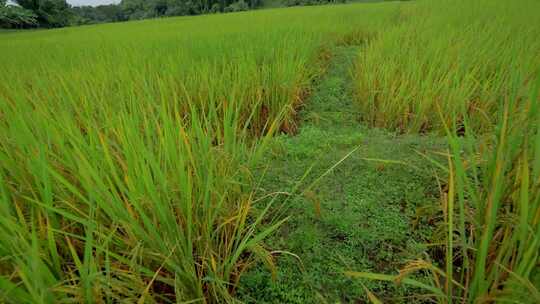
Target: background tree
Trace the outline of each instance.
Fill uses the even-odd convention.
[[[30,11],[18,6],[8,5],[6,0],[0,0],[0,28],[16,28],[20,29],[25,28],[29,28],[37,26],[37,16]]]
[[[122,9],[119,5],[109,4],[111,5],[102,5],[94,7],[90,6],[86,6],[74,7],[71,9],[72,15],[72,19],[71,23],[76,25],[93,24],[97,23],[114,22],[124,21],[128,19]]]
[[[147,1],[143,0],[122,0],[119,5],[120,5],[127,19],[131,20],[135,20],[142,19],[150,17],[150,10]]]
[[[38,23],[40,27],[61,27],[66,26],[70,24],[71,14],[70,5],[64,0],[15,0],[15,2],[23,8],[32,11],[36,15]]]
[[[264,6],[264,0],[121,0],[119,4],[101,5],[95,7],[89,6],[72,7],[64,0],[14,0],[20,7],[7,5],[7,0],[0,0],[0,26],[23,28],[39,26],[40,27],[61,27],[71,25],[80,25],[142,19],[159,17],[193,15],[212,13],[231,12],[243,11]],[[299,5],[309,5],[330,3],[338,1],[342,3],[346,0],[277,0],[288,6]]]

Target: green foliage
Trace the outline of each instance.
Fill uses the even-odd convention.
[[[16,0],[15,2],[23,8],[31,11],[35,14],[37,22],[40,27],[63,27],[69,25],[71,16],[70,9],[70,5],[64,0]]]
[[[125,13],[119,5],[110,4],[112,5],[102,5],[94,7],[88,6],[73,7],[71,10],[73,14],[71,24],[77,25],[98,23],[109,22],[116,22],[123,21],[127,20]]]
[[[286,6],[299,6],[314,5],[331,4],[340,3],[344,3],[348,0],[285,0],[284,2]]]
[[[190,1],[179,1],[167,7],[166,12],[165,10],[165,15],[170,16],[180,16],[193,15],[197,15],[201,13],[200,9],[194,2]]]
[[[122,0],[120,4],[115,4],[93,7],[88,6],[84,7],[76,7],[72,9],[73,13],[77,16],[73,24],[86,24],[93,23],[114,22],[128,20],[136,20],[168,16],[177,16],[196,15],[208,13],[231,12],[245,11],[259,7],[262,3],[258,0],[242,1],[224,0],[201,1],[187,0],[153,0],[149,1],[141,0]]]
[[[394,281],[421,288],[426,295],[438,303],[468,303],[491,302],[540,303],[540,292],[534,281],[538,266],[540,247],[540,166],[539,109],[540,74],[540,44],[537,39],[540,27],[534,12],[540,9],[538,1],[509,2],[505,1],[417,1],[404,6],[396,21],[396,26],[382,32],[359,54],[356,69],[357,98],[363,117],[370,125],[387,127],[403,132],[441,131],[448,136],[449,149],[445,176],[437,178],[441,184],[441,204],[431,215],[437,228],[428,258],[411,262],[400,270],[400,275],[387,275],[364,272],[349,272],[349,276],[387,281]],[[423,282],[405,277],[416,272],[429,273],[429,279]]]
[[[3,54],[0,63],[0,303],[115,302],[164,303],[186,302],[233,303],[236,295],[247,302],[268,303],[375,302],[424,301],[476,303],[485,301],[540,302],[539,290],[540,208],[539,50],[536,2],[441,0],[313,7],[134,22],[0,35]],[[124,0],[121,5],[79,10],[79,22],[137,19],[254,8],[256,3]],[[66,4],[56,0],[24,0],[39,26],[62,26]],[[359,120],[396,131],[400,135],[359,125]],[[433,130],[447,135],[447,140],[416,134]],[[348,75],[353,76],[354,96],[349,96]],[[352,73],[347,68],[356,59]]]
[[[472,303],[485,298],[495,298],[500,301],[531,302],[540,302],[540,290],[530,282],[533,272],[538,265],[540,249],[540,163],[537,158],[540,153],[540,73],[533,79],[529,90],[522,91],[524,80],[518,72],[514,71],[508,80],[506,95],[500,102],[493,136],[483,138],[471,130],[462,139],[455,135],[458,127],[454,124],[448,132],[451,149],[451,156],[449,162],[449,193],[447,200],[445,225],[450,230],[446,242],[446,274],[458,282],[453,286],[447,283],[445,290],[447,297],[462,297]],[[464,115],[466,125],[470,125],[468,116]],[[455,256],[459,257],[462,262],[454,263]],[[471,214],[466,210],[476,210]],[[449,211],[455,205],[455,210]],[[464,285],[464,290],[458,287]]]
[[[268,195],[280,191],[293,192],[294,196],[281,196],[272,211],[272,215],[285,214],[291,218],[266,242],[276,249],[288,251],[298,256],[276,253],[273,260],[277,267],[275,278],[261,264],[246,274],[242,280],[241,299],[249,303],[347,303],[364,302],[365,295],[361,282],[346,277],[341,274],[344,269],[356,268],[392,272],[395,267],[420,256],[425,250],[424,243],[431,238],[431,227],[412,230],[416,207],[435,204],[437,191],[436,182],[431,177],[432,165],[425,162],[423,157],[414,151],[438,150],[444,148],[444,139],[415,136],[398,136],[381,130],[370,130],[357,124],[358,115],[351,97],[350,80],[347,73],[359,47],[347,46],[330,51],[333,55],[325,76],[317,82],[314,92],[301,113],[302,127],[294,137],[280,136],[273,141],[267,156],[269,164],[261,169],[263,178],[260,186]],[[414,295],[415,289],[403,287],[396,288],[389,283],[369,282],[368,286],[390,301],[399,302],[398,297]],[[353,150],[351,155],[311,187],[309,185]],[[372,159],[385,158],[395,161],[385,163]],[[293,191],[299,181],[298,194]],[[310,173],[302,179],[306,172]]]
[[[269,254],[263,241],[278,222],[265,217],[252,169],[264,153],[271,136],[279,130],[291,132],[295,114],[315,76],[321,72],[317,59],[321,45],[353,27],[372,27],[372,23],[355,17],[365,8],[353,6],[282,11],[278,14],[267,11],[202,16],[197,18],[176,18],[0,35],[3,55],[0,60],[0,222],[0,302],[16,303],[97,302],[123,302],[160,303],[204,300],[208,302],[233,302],[232,296],[247,266],[257,260],[268,260]],[[384,9],[371,8],[366,14],[375,16]]]
[[[249,7],[247,3],[242,0],[241,0],[231,4],[224,9],[224,12],[236,12],[245,11],[249,9]]]
[[[221,12],[221,4],[219,3],[214,3],[211,8],[210,11],[210,13],[217,13]]]
[[[442,133],[444,123],[450,125],[453,118],[459,120],[462,113],[470,114],[470,127],[483,132],[490,132],[498,112],[500,98],[506,95],[508,79],[516,72],[527,80],[540,68],[540,40],[534,38],[540,36],[540,20],[534,13],[540,9],[539,1],[526,1],[519,4],[509,1],[446,1],[424,1],[407,2],[394,21],[396,25],[373,41],[358,57],[356,68],[356,96],[365,122],[372,126],[388,128],[402,132],[426,132],[434,130]],[[439,110],[443,113],[444,121],[438,116]],[[528,87],[525,81],[522,87]]]
[[[10,6],[12,5],[5,6],[5,0],[2,5],[0,2],[0,28],[19,28],[17,29],[26,28],[30,28],[38,26],[37,16],[29,10],[16,6]]]
[[[350,273],[354,276],[379,280],[404,281],[406,276],[418,271],[428,271],[431,275],[430,280],[421,287],[428,297],[439,303],[477,303],[489,299],[494,302],[540,303],[540,291],[537,277],[540,252],[540,167],[538,156],[540,152],[540,98],[540,74],[533,78],[530,89],[523,91],[523,78],[515,72],[508,84],[507,96],[500,101],[494,133],[484,137],[468,128],[463,137],[456,135],[459,125],[446,126],[449,144],[447,178],[444,192],[441,196],[441,206],[433,218],[438,219],[436,223],[442,233],[434,233],[431,261],[416,261],[404,267],[399,277],[388,277],[367,273]],[[465,125],[469,126],[469,115],[463,115]],[[418,281],[408,279],[408,284],[419,285]]]

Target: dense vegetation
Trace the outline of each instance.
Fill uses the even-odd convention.
[[[35,27],[38,25],[37,20],[37,16],[31,11],[23,8],[19,6],[7,5],[7,0],[0,0],[0,28],[26,28]]]
[[[195,15],[211,13],[243,11],[259,7],[261,3],[257,0],[246,2],[244,0],[234,1],[229,0],[209,1],[173,0],[123,0],[118,4],[100,5],[95,7],[91,6],[77,6],[73,7],[64,0],[15,0],[16,5],[8,5],[6,0],[1,0],[0,5],[0,27],[7,28],[40,28],[63,27],[71,25],[78,25],[144,19],[171,16]]]
[[[502,301],[539,303],[538,280],[540,237],[540,47],[539,1],[534,0],[422,1],[343,5],[163,19],[28,32],[0,33],[3,55],[0,59],[0,302],[14,303],[121,302],[155,303],[196,302],[236,302],[239,296],[248,301],[262,302],[381,301],[421,301],[472,303]],[[288,294],[294,287],[267,294],[268,282],[253,278],[263,272],[276,274],[276,262],[283,254],[318,266],[317,277],[338,276],[330,286],[345,289],[340,295],[311,287],[302,289],[303,294]],[[62,27],[70,7],[60,0],[19,1],[23,8],[2,5],[0,20],[11,27]],[[170,8],[185,2],[145,2],[126,1],[103,9],[103,22],[115,15],[120,20],[166,15]],[[397,248],[419,234],[426,239],[426,245],[400,249],[409,252],[403,260],[395,258]],[[399,298],[389,296],[391,284],[375,285],[378,280],[408,286],[397,291]],[[316,238],[321,228],[333,229],[330,242]],[[216,3],[196,3],[197,13],[211,11]],[[381,252],[366,255],[367,262],[350,263],[364,250]],[[333,174],[350,157],[355,165]],[[350,204],[333,208],[337,195]],[[289,236],[296,227],[312,232]],[[434,184],[438,190],[428,198],[427,190]],[[132,3],[134,18],[124,14]],[[407,167],[406,171],[393,171],[390,167]],[[217,3],[223,11],[231,2]],[[286,179],[298,173],[299,182]]]
[[[190,19],[173,19],[12,34],[0,37],[1,43],[13,56],[0,58],[0,112],[2,116],[1,135],[1,241],[0,282],[5,298],[18,302],[53,302],[68,298],[92,302],[102,298],[145,299],[151,301],[194,299],[228,299],[245,267],[254,255],[264,259],[268,254],[260,242],[269,230],[257,231],[263,213],[254,216],[250,210],[256,201],[254,180],[249,172],[269,137],[278,130],[293,132],[295,111],[309,89],[311,79],[321,71],[316,59],[322,46],[332,41],[334,34],[347,32],[351,28],[364,28],[365,19],[354,18],[361,7],[315,8],[305,11],[263,11],[249,14],[208,16]],[[368,24],[385,19],[374,15]],[[42,51],[34,52],[37,42]]]
[[[396,280],[401,281],[404,274],[421,271],[431,274],[428,286],[421,286],[436,295],[437,301],[491,302],[498,301],[533,303],[540,301],[540,292],[528,280],[538,267],[540,244],[540,42],[536,39],[540,34],[540,20],[534,15],[540,8],[539,1],[441,1],[430,3],[420,1],[402,7],[399,24],[385,31],[359,54],[355,69],[357,101],[364,121],[373,126],[389,128],[401,132],[413,133],[434,131],[446,134],[449,142],[446,176],[442,178],[440,209],[433,214],[445,231],[433,240],[443,254],[441,261],[420,259],[406,265]],[[379,279],[393,279],[390,275]]]
[[[71,6],[64,0],[13,0],[18,5],[7,5],[7,0],[0,0],[0,28],[15,28],[20,29],[42,27],[40,28],[63,27],[73,25],[80,25],[145,19],[162,17],[196,15],[204,14],[236,12],[259,8],[265,6],[262,0],[218,0],[206,1],[184,0],[123,0],[118,4],[113,4],[93,6]],[[311,5],[333,3],[336,1],[320,0],[288,0],[283,2],[280,0],[278,6]]]
[[[250,0],[246,1],[242,0],[215,0],[209,1],[175,0],[153,0],[149,1],[143,0],[123,0],[118,4],[102,5],[95,7],[88,6],[76,7],[73,8],[74,18],[74,24],[83,24],[145,19],[150,18],[173,16],[180,16],[206,14],[211,13],[244,11],[259,7],[261,4],[260,0]]]
[[[72,16],[70,5],[64,0],[17,0],[14,2],[18,5],[7,5],[7,1],[3,0],[0,3],[0,27],[9,28],[32,28],[41,27],[45,28],[62,27],[70,25]]]

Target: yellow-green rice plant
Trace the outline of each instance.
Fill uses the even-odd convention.
[[[540,42],[536,37],[540,36],[540,22],[536,15],[540,5],[539,1],[486,1],[414,1],[402,6],[397,25],[386,29],[365,48],[360,51],[354,72],[357,101],[364,120],[374,126],[388,128],[404,132],[444,131],[443,124],[449,124],[455,118],[460,122],[462,113],[469,113],[470,127],[483,132],[490,131],[495,122],[499,99],[506,94],[507,88],[506,84],[515,73],[520,74],[524,80],[523,89],[527,89],[527,81],[540,69]],[[442,121],[438,115],[438,106],[444,115]]]
[[[532,273],[537,270],[540,258],[540,74],[526,95],[521,88],[523,79],[517,76],[508,83],[509,94],[501,99],[493,133],[483,135],[473,132],[466,114],[463,122],[454,121],[446,130],[449,140],[448,167],[448,179],[441,197],[440,220],[438,224],[445,235],[434,241],[433,248],[440,248],[445,256],[440,260],[434,257],[411,262],[402,269],[398,275],[388,275],[358,272],[347,272],[349,276],[369,279],[390,281],[418,288],[418,297],[429,298],[438,303],[539,303],[540,291],[531,281]],[[468,128],[463,137],[455,135],[462,122]],[[410,279],[410,273],[423,272],[423,276]]]
[[[441,258],[436,254],[409,263],[396,275],[348,272],[350,276],[408,284],[418,289],[418,297],[440,303],[536,303],[540,302],[540,291],[530,280],[533,272],[538,268],[540,245],[540,73],[540,46],[536,38],[540,27],[534,13],[540,6],[538,1],[443,1],[435,2],[419,1],[403,8],[402,24],[381,35],[360,55],[356,70],[358,99],[366,120],[374,125],[410,132],[438,130],[447,135],[449,143],[447,174],[441,196],[438,225],[443,234],[436,234],[430,252],[444,253]],[[409,275],[418,272],[424,274],[413,277]],[[372,293],[372,301],[378,301]]]
[[[396,10],[397,4],[364,6],[360,5],[261,11],[237,14],[176,18],[0,35],[1,52],[0,63],[0,303],[130,303],[233,302],[236,285],[244,269],[257,257],[273,266],[262,240],[281,223],[272,221],[261,227],[267,206],[252,212],[257,186],[249,170],[260,158],[270,137],[278,131],[293,131],[294,116],[313,79],[322,71],[317,59],[320,48],[359,26],[370,32],[387,21]]]

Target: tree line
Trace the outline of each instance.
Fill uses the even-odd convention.
[[[114,22],[171,16],[195,15],[208,13],[231,12],[243,11],[256,8],[262,4],[260,0],[122,0],[119,4],[101,5],[95,7],[89,6],[79,6],[73,7],[64,0],[14,0],[14,4],[8,4],[6,0],[0,0],[0,28],[50,28],[109,22]]]
[[[19,29],[32,28],[50,28],[110,22],[114,22],[171,16],[197,15],[201,14],[235,12],[259,8],[263,5],[263,0],[123,0],[118,4],[100,5],[95,7],[89,6],[81,6],[73,7],[64,0],[13,0],[14,4],[8,4],[6,0],[0,0],[0,28],[15,28]],[[335,2],[342,2],[346,0],[283,0],[283,5],[289,6],[298,5],[311,5]]]
[[[88,24],[106,22],[113,22],[171,16],[176,16],[195,15],[213,13],[243,11],[260,7],[263,0],[122,0],[119,4],[101,5],[96,7],[86,6],[72,8],[75,24]]]

